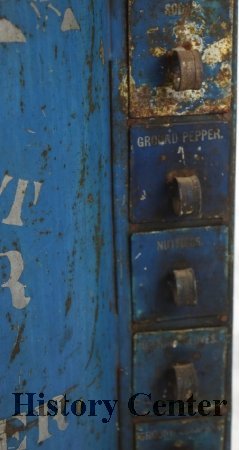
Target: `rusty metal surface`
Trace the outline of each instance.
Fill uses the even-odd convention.
[[[172,294],[175,305],[182,306],[191,305],[193,306],[197,304],[197,284],[195,272],[192,268],[187,268],[183,269],[174,269],[169,275],[168,284]]]
[[[189,49],[182,47],[176,47],[169,55],[169,75],[172,79],[173,87],[176,91],[194,90],[198,90],[202,87],[203,77],[203,68],[201,56],[197,49]]]
[[[232,69],[231,65],[232,51],[232,30],[233,0],[197,1],[183,0],[179,2],[172,3],[167,0],[160,1],[151,0],[147,3],[143,0],[134,0],[129,2],[129,62],[130,116],[135,117],[141,117],[175,115],[220,113],[229,111],[231,102],[231,93]],[[203,65],[204,76],[201,88],[195,90],[177,91],[170,82],[168,74],[169,64],[167,53],[176,47],[182,47],[188,50],[195,50],[200,53]],[[126,95],[124,86],[122,82],[120,90],[122,98]]]

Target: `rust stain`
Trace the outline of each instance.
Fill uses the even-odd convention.
[[[68,296],[65,303],[65,315],[67,316],[71,308],[72,304],[72,299],[70,295],[68,295]]]
[[[91,0],[89,8],[91,15],[92,13],[93,20],[91,32],[91,43],[90,52],[87,58],[86,62],[88,66],[89,70],[88,85],[87,84],[88,98],[89,109],[88,111],[87,118],[89,118],[91,114],[93,114],[96,108],[95,97],[93,89],[94,88],[93,81],[93,63],[95,59],[94,56],[95,35],[94,10],[94,2],[92,1]]]
[[[100,43],[100,47],[99,52],[100,58],[102,62],[103,66],[105,63],[105,58],[104,51],[104,47],[102,39],[101,39]]]
[[[21,64],[19,72],[20,81],[20,85],[23,87],[25,87],[25,83],[24,70],[24,66]]]
[[[221,113],[226,113],[230,111],[231,99],[231,95],[229,95],[223,99],[213,100],[206,100],[203,105],[197,108],[194,112],[194,114],[198,114]]]
[[[6,425],[5,433],[6,433],[7,438],[11,438],[12,437],[17,433],[24,432],[33,428],[34,427],[38,426],[38,419],[36,419],[32,420],[34,421],[28,422],[26,426],[24,425],[15,426],[14,423],[14,419],[9,419],[11,420],[7,420]]]
[[[228,80],[232,80],[232,72],[231,67],[230,65],[225,63],[226,64],[222,64],[221,68],[215,80],[216,85],[220,88],[225,89],[228,87]]]
[[[127,105],[128,88],[130,93],[130,111],[132,117],[174,116],[215,113],[226,113],[230,110],[231,100],[231,88],[232,76],[231,72],[232,40],[231,22],[220,21],[216,23],[213,19],[214,9],[206,7],[197,2],[191,2],[182,7],[178,13],[179,17],[176,22],[172,32],[168,37],[168,45],[160,46],[160,35],[166,33],[158,26],[150,28],[145,32],[150,54],[156,58],[163,59],[168,50],[172,49],[172,44],[176,47],[182,46],[188,49],[198,50],[202,56],[203,65],[213,67],[220,64],[221,68],[213,80],[209,74],[204,80],[200,90],[189,90],[182,92],[175,91],[169,79],[162,86],[157,84],[153,87],[147,83],[141,84],[134,81],[134,74],[130,72],[128,78],[124,76],[119,87],[119,92],[125,112]],[[134,54],[135,35],[129,31],[129,54],[130,64],[141,55]],[[221,93],[217,100],[210,100],[206,93],[215,86],[220,89]],[[213,44],[205,45],[205,32],[210,33],[214,40]],[[171,15],[171,4],[166,5],[165,14]],[[130,17],[134,0],[130,0],[129,5],[129,11]],[[207,23],[210,14],[212,24],[209,31]],[[224,35],[222,39],[218,39],[222,30]]]
[[[122,110],[125,113],[129,112],[128,111],[128,96],[129,92],[128,79],[128,74],[121,74],[121,81],[119,85],[119,94],[121,102]]]
[[[167,50],[161,47],[153,47],[155,48],[150,48],[150,54],[151,52],[152,56],[159,57],[165,54],[166,54],[167,51],[165,51]]]
[[[163,116],[178,115],[197,114],[201,113],[205,114],[212,113],[225,113],[230,110],[231,100],[231,73],[227,70],[223,69],[223,74],[219,73],[219,79],[214,80],[216,84],[218,83],[226,89],[228,87],[229,94],[222,98],[215,100],[205,100],[205,94],[207,85],[204,81],[200,90],[175,91],[170,85],[156,87],[153,89],[146,85],[142,85],[137,88],[132,77],[130,77],[130,106],[131,114],[135,117]],[[127,104],[127,92],[125,84],[126,80],[124,80],[119,89],[121,98],[125,105]],[[200,102],[200,105],[192,109],[188,110],[184,106],[184,104],[190,102]]]
[[[87,203],[94,203],[94,196],[90,193],[87,197]]]
[[[206,48],[202,56],[202,58],[203,62],[207,64],[212,65],[219,63],[220,63],[231,58],[232,50],[232,37],[230,34],[224,38],[220,40],[215,42]]]
[[[12,363],[16,357],[20,352],[20,347],[21,343],[23,340],[23,333],[25,328],[25,324],[22,324],[18,332],[17,338],[11,353],[10,359],[10,363]]]
[[[159,31],[159,27],[153,27],[155,28],[151,28],[147,30],[147,34],[149,35],[157,33]]]

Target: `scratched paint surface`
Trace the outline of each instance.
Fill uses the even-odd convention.
[[[169,185],[167,181],[170,174],[177,176],[185,176],[196,175],[200,182],[201,187],[202,205],[200,217],[204,219],[227,219],[229,206],[228,200],[229,186],[230,124],[226,121],[194,122],[187,124],[175,124],[158,127],[154,126],[134,126],[131,130],[131,192],[130,196],[131,218],[132,222],[169,222],[179,223],[185,220],[185,216],[177,217],[173,211]],[[198,216],[188,215],[187,220],[191,222],[198,220]]]
[[[46,400],[67,393],[69,399],[115,399],[115,334],[112,262],[110,162],[109,157],[108,98],[107,47],[108,38],[106,6],[103,1],[57,1],[51,2],[9,0],[0,4],[0,50],[1,68],[0,85],[1,97],[0,120],[1,163],[0,180],[0,275],[1,293],[0,312],[0,384],[1,449],[37,449],[40,442],[43,449],[116,449],[115,425],[101,422],[104,412],[99,411],[97,417],[84,416],[77,418],[70,415],[62,423],[51,418],[40,430],[39,419],[27,417],[27,428],[18,419],[14,423],[9,420],[14,412],[13,392],[43,393]],[[20,436],[14,433],[20,428]]]
[[[160,442],[160,450],[168,450],[171,448],[184,448],[188,450],[192,448],[195,450],[201,450],[202,448],[206,450],[222,450],[223,446],[224,432],[224,419],[214,417],[206,421],[204,420],[184,420],[174,423],[153,423],[137,424],[135,428],[136,434],[136,450],[158,450],[159,440]]]
[[[228,231],[226,227],[207,227],[201,228],[174,230],[146,233],[137,233],[132,236],[132,265],[134,320],[153,320],[160,321],[165,320],[212,316],[224,317],[227,313],[228,259]],[[173,270],[180,270],[190,268],[194,270],[197,288],[197,304],[187,306],[183,305],[179,306],[175,304],[170,293],[167,280]],[[207,270],[210,257],[210,271]]]
[[[221,112],[225,112],[230,109],[231,97],[231,65],[232,43],[232,15],[233,1],[223,0],[190,1],[184,0],[179,2],[150,0],[150,3],[143,0],[134,0],[129,2],[129,29],[130,79],[130,112],[133,117],[164,116],[187,114],[199,114]],[[201,89],[178,92],[174,91],[168,80],[168,65],[166,53],[179,45],[199,50],[203,63],[204,79]],[[121,88],[123,95],[124,91],[123,84]]]

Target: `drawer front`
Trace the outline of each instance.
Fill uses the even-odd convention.
[[[144,395],[139,395],[135,401],[137,413],[152,415],[152,403],[159,400],[167,401],[174,400],[181,400],[185,401],[192,396],[198,402],[205,399],[211,402],[224,399],[224,394],[227,332],[224,328],[216,328],[212,329],[206,328],[202,329],[173,331],[147,332],[141,332],[134,335],[134,354],[133,393],[140,393],[151,394],[151,399]],[[184,386],[180,385],[182,379],[186,380]],[[165,418],[171,417],[166,410]],[[188,396],[183,392],[184,391],[188,392]]]
[[[132,236],[132,265],[133,315],[134,320],[154,320],[158,321],[172,319],[213,316],[222,316],[222,320],[227,311],[227,297],[228,271],[227,267],[228,251],[228,232],[226,227],[206,227],[204,228],[197,228],[144,233],[139,233]]]
[[[187,0],[176,2],[165,0],[137,0],[129,2],[129,59],[131,72],[130,83],[130,108],[132,117],[169,116],[187,114],[202,114],[227,112],[230,108],[231,96],[231,60],[232,38],[232,0],[225,1],[221,0],[203,0],[191,2]],[[193,89],[178,91],[172,80],[172,61],[169,56],[171,51],[176,48],[182,48],[188,50],[190,59],[190,51],[197,50],[201,65],[194,70],[202,72],[201,82]],[[187,80],[187,73],[184,74]]]
[[[157,222],[180,222],[186,219],[191,223],[199,219],[227,219],[229,208],[229,194],[228,181],[230,145],[230,125],[226,122],[210,121],[206,123],[198,122],[160,126],[136,126],[131,129],[131,192],[130,196],[131,214],[131,221],[136,223]]]
[[[175,422],[152,423],[137,424],[135,428],[136,446],[136,450],[163,450],[222,450],[224,443],[224,423],[223,419],[213,417],[215,418],[206,421],[204,420],[197,420],[195,421],[187,420]]]

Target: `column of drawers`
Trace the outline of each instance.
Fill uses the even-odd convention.
[[[230,333],[231,301],[229,248],[231,244],[232,192],[231,174],[233,157],[231,104],[232,96],[232,38],[233,2],[216,1],[180,2],[135,0],[129,3],[129,71],[130,178],[129,209],[131,261],[132,311],[133,336],[132,341],[133,364],[132,373],[132,391],[139,394],[134,406],[138,413],[133,420],[135,450],[200,450],[222,450],[229,447],[225,439],[228,409],[220,408],[220,416],[213,411],[214,401],[231,400],[227,382],[230,371]],[[196,53],[202,62],[203,78],[195,89],[186,89],[192,74],[183,73],[183,64],[177,60],[177,68],[170,66],[173,57],[184,58],[184,53],[179,52],[185,52],[190,60]],[[205,408],[205,414],[168,414],[168,401],[178,400],[188,401],[192,396],[198,403],[204,400],[211,402],[211,408]],[[186,86],[180,91],[180,82]],[[195,73],[201,70],[196,66]]]

